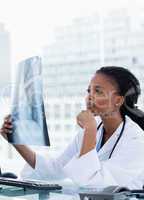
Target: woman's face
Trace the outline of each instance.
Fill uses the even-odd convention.
[[[90,82],[90,84],[88,88],[88,93],[86,99],[86,101],[87,109],[91,110],[91,112],[95,115],[100,115],[101,117],[114,115],[117,112],[119,112],[120,107],[122,103],[123,97],[118,94],[117,89],[116,83],[114,81],[110,80],[110,78],[105,75],[98,73],[94,75],[94,76]]]

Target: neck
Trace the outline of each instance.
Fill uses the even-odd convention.
[[[111,136],[115,131],[123,120],[123,119],[120,113],[115,114],[114,116],[108,117],[109,116],[105,117],[101,117],[103,122],[104,128],[107,136]]]

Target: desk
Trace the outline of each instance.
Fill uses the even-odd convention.
[[[8,186],[2,186],[2,189],[0,189],[0,200],[80,200],[79,192],[82,192],[83,189],[78,188],[71,186],[73,187],[67,186],[69,187],[64,186],[62,191],[47,191],[31,190],[20,188]],[[122,199],[125,200],[136,200],[138,199],[134,197],[130,197],[132,198]],[[140,198],[139,200],[144,200],[144,198]],[[84,199],[87,200],[87,198]]]
[[[55,191],[57,190],[52,191],[48,191],[32,190],[27,189],[25,190],[22,188],[4,186],[3,189],[0,189],[0,200],[10,200],[8,199],[15,200],[49,200],[80,200],[80,198],[78,192],[78,191],[64,189],[61,191]]]

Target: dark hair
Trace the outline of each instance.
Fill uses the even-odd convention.
[[[140,84],[137,78],[127,69],[122,67],[110,66],[105,66],[107,67],[103,67],[96,71],[96,73],[100,73],[105,75],[109,77],[113,80],[114,80],[117,85],[119,95],[124,96],[124,102],[120,109],[120,111],[123,118],[126,114],[127,115],[134,121],[144,130],[144,112],[139,109],[138,108],[135,104],[137,103],[138,98],[141,93]]]

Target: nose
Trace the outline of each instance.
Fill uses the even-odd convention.
[[[91,90],[88,94],[89,101],[90,100],[93,98],[93,92]]]
[[[91,94],[88,94],[88,100],[91,100],[92,98]]]
[[[92,101],[92,96],[89,92],[86,96],[86,101],[88,102]]]

